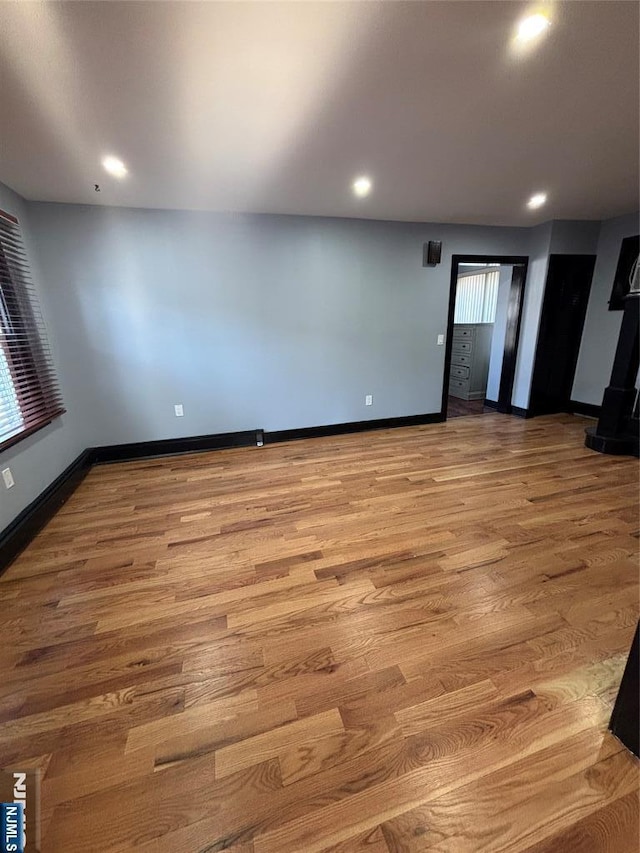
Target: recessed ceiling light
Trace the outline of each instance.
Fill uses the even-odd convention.
[[[103,158],[102,163],[103,168],[112,176],[120,179],[124,178],[128,172],[127,168],[123,162],[119,158],[112,156],[107,156]]]
[[[522,42],[528,42],[536,38],[548,29],[551,23],[549,19],[542,13],[536,13],[523,19],[518,26],[517,35],[518,40]]]
[[[536,193],[529,199],[527,203],[527,207],[531,209],[536,209],[542,206],[546,203],[547,199],[547,193]]]
[[[352,186],[354,194],[359,197],[365,197],[370,193],[372,186],[371,180],[365,176],[360,176],[353,182]]]

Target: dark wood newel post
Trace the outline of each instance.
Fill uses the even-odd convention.
[[[608,454],[639,456],[638,420],[633,413],[637,392],[635,382],[640,361],[640,292],[636,291],[628,294],[625,298],[624,313],[609,386],[605,390],[600,417],[597,426],[587,428],[586,433],[585,445],[591,449]]]

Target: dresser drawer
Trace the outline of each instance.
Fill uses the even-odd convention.
[[[454,341],[458,339],[465,339],[472,338],[474,333],[474,328],[470,326],[454,326],[453,333],[453,337]]]
[[[454,354],[462,354],[471,353],[473,345],[471,340],[463,339],[455,339],[455,337],[453,341],[452,352]]]
[[[470,366],[472,362],[471,354],[464,354],[452,352],[452,357],[451,361],[452,365],[459,366]]]
[[[450,371],[450,377],[456,379],[467,379],[469,376],[469,367],[462,365],[452,365]]]
[[[469,378],[461,379],[451,377],[449,381],[449,391],[457,391],[467,393],[469,390]]]

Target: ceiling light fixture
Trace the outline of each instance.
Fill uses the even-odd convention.
[[[128,170],[124,163],[118,158],[114,156],[107,156],[103,158],[102,163],[103,168],[111,175],[119,179],[123,178],[127,175]]]
[[[539,208],[545,204],[547,200],[547,193],[537,193],[530,197],[527,203],[527,207],[530,209],[535,209]]]
[[[372,186],[371,180],[365,176],[360,176],[353,182],[352,187],[354,194],[359,197],[365,197],[370,193]]]
[[[536,13],[523,19],[518,26],[517,35],[518,40],[522,42],[527,42],[531,41],[539,36],[547,30],[551,23],[549,19],[543,13]]]

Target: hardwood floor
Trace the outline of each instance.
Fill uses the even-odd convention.
[[[638,614],[638,462],[596,454],[583,448],[584,420],[566,415],[526,420],[490,414],[443,424],[95,467],[67,504],[0,580],[3,643],[0,653],[0,764],[41,768],[44,852],[69,853],[95,851],[281,853],[292,851],[407,851],[567,853],[630,853],[638,850],[638,762],[605,730]]]
[[[447,417],[450,418],[491,413],[495,413],[495,408],[486,407],[483,400],[477,400],[467,401],[457,397],[449,396],[447,407]]]

